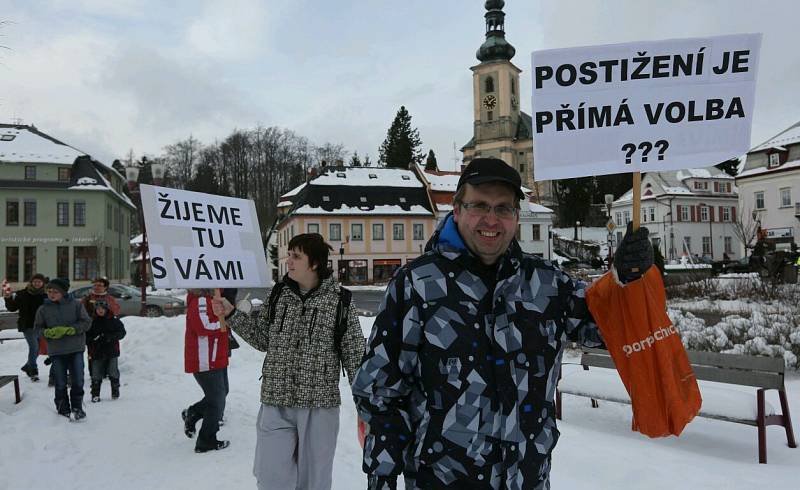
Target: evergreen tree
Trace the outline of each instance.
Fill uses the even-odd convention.
[[[400,107],[387,133],[387,136],[379,149],[379,162],[385,167],[408,169],[411,163],[420,163],[425,156],[419,150],[422,144],[419,134],[417,129],[412,127],[411,122],[411,116],[404,106]]]
[[[735,177],[737,175],[739,163],[739,158],[733,158],[718,164],[714,166],[731,176]]]
[[[439,171],[438,166],[436,158],[434,151],[430,149],[426,159],[425,170],[428,171]]]
[[[362,163],[358,155],[357,151],[355,151],[349,162],[351,167],[361,167]]]
[[[186,189],[191,191],[219,195],[227,195],[223,190],[219,183],[214,167],[208,163],[202,163],[197,166],[195,176],[187,182]]]
[[[372,160],[371,162],[369,154],[367,154],[364,159],[363,164],[364,167],[370,167],[372,164]]]
[[[575,226],[577,236],[577,226],[574,224],[578,221],[585,222],[590,210],[592,201],[592,193],[594,189],[593,181],[593,177],[582,177],[584,178],[564,179],[554,182],[554,190],[556,199],[558,203],[558,218],[560,226],[564,227],[569,226]]]

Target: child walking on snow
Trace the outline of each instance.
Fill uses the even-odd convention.
[[[91,384],[91,399],[93,403],[100,401],[100,390],[103,378],[107,375],[110,379],[112,400],[119,398],[120,375],[118,367],[118,360],[120,353],[119,341],[125,337],[126,333],[124,326],[120,320],[114,316],[107,302],[103,300],[95,300],[92,325],[87,334],[87,341],[88,353],[91,360],[90,366]]]

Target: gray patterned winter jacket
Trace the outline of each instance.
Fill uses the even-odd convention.
[[[492,490],[540,490],[549,488],[550,455],[560,434],[556,428],[554,398],[564,343],[568,338],[594,347],[603,343],[584,300],[585,284],[574,280],[546,260],[522,253],[516,241],[512,241],[496,271],[487,271],[467,249],[450,215],[433,236],[424,255],[398,270],[389,285],[369,339],[367,352],[352,387],[359,414],[368,424],[363,465],[371,489],[394,489],[397,475],[404,473],[406,483],[415,478],[414,489],[466,488]]]
[[[341,362],[334,349],[335,316],[339,297],[339,286],[332,277],[324,279],[317,288],[311,291],[303,298],[296,283],[287,277],[283,281],[287,284],[282,290],[275,306],[274,322],[269,323],[267,304],[255,318],[237,311],[228,321],[229,326],[254,348],[266,353],[262,371],[261,402],[268,405],[301,408],[332,408],[340,405],[339,381],[342,364],[351,382],[364,353],[365,341],[356,312],[355,306],[351,302],[348,314],[347,330],[342,340],[342,357]]]

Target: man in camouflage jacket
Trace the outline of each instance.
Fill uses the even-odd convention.
[[[363,468],[368,475],[368,489],[380,490],[395,489],[397,476],[403,473],[407,489],[524,490],[549,488],[550,456],[560,434],[556,428],[554,398],[564,344],[568,339],[590,346],[603,345],[584,298],[585,283],[571,278],[550,261],[523,253],[514,237],[517,229],[521,192],[519,174],[499,159],[474,159],[463,172],[454,201],[454,211],[442,223],[429,242],[424,255],[398,270],[388,287],[368,343],[367,352],[352,387],[359,414],[367,424]],[[646,258],[634,264],[647,269]],[[650,247],[644,231],[644,246]]]

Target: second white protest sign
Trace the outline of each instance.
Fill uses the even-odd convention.
[[[537,181],[615,173],[657,171],[710,166],[742,154],[749,150],[756,77],[761,39],[761,34],[739,35],[597,46],[537,51],[532,54],[533,88],[534,175]]]

